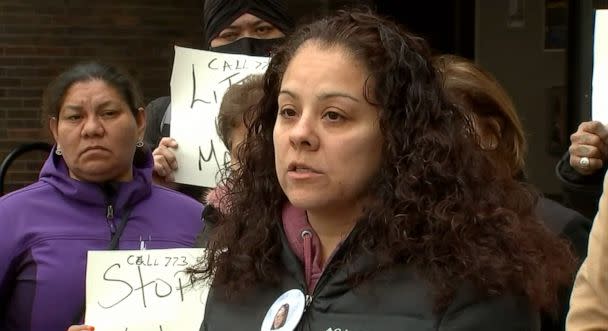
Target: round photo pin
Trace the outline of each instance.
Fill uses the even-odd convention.
[[[260,331],[293,331],[298,324],[303,314],[305,306],[305,295],[300,289],[292,289],[282,294],[271,306],[267,312],[264,319]]]

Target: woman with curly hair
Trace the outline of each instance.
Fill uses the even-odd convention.
[[[300,28],[274,55],[265,74],[264,96],[247,120],[248,134],[238,153],[240,165],[227,180],[230,207],[213,222],[207,222],[203,237],[209,258],[194,271],[193,277],[212,282],[201,330],[263,329],[270,326],[277,306],[287,301],[291,307],[284,330],[536,330],[539,326],[539,310],[551,310],[557,300],[557,289],[571,279],[572,258],[565,246],[540,223],[535,214],[536,195],[514,178],[496,178],[494,163],[480,152],[466,116],[447,101],[430,59],[430,51],[424,41],[371,12],[343,11]]]

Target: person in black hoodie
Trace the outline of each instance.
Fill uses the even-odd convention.
[[[239,150],[239,166],[225,179],[227,208],[206,223],[202,238],[208,259],[191,271],[195,280],[212,281],[201,330],[269,330],[281,306],[289,304],[284,330],[539,330],[539,311],[556,305],[557,289],[571,281],[574,265],[572,255],[565,245],[541,223],[535,211],[537,196],[518,180],[508,177],[497,179],[494,163],[478,146],[466,116],[447,100],[431,61],[430,51],[424,40],[405,31],[392,22],[365,10],[347,10],[299,28],[274,54],[264,78],[264,95],[246,123],[249,131]]]
[[[293,21],[287,12],[287,6],[284,0],[206,0],[204,6],[204,13],[203,18],[206,49],[217,52],[257,56],[270,56],[273,48],[280,44],[284,38],[293,28]],[[151,101],[146,107],[147,123],[144,142],[154,150],[155,162],[162,161],[164,151],[169,148],[177,148],[178,144],[174,139],[169,138],[171,117],[171,101],[169,96],[164,96]],[[182,184],[177,185],[172,182],[168,173],[163,173],[161,169],[161,173],[155,173],[156,179],[159,183],[174,187],[183,193],[187,194],[198,200],[202,195],[204,189],[197,186]]]
[[[526,140],[522,125],[511,99],[506,91],[490,73],[469,60],[453,55],[443,55],[435,58],[434,63],[441,74],[445,90],[453,102],[471,119],[478,138],[480,148],[490,154],[503,169],[496,174],[525,180],[524,167],[524,156],[526,149]],[[539,201],[537,208],[542,220],[553,233],[567,240],[578,260],[578,267],[587,255],[587,245],[592,222],[581,214],[552,200],[542,197]],[[572,283],[560,290],[560,306],[554,318],[549,314],[543,315],[542,330],[565,330],[565,322],[567,313],[569,309],[569,300],[572,289]]]

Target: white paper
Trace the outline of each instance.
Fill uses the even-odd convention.
[[[608,125],[608,10],[596,10],[595,19],[594,46],[594,56],[592,90],[592,119]]]
[[[176,46],[174,63],[171,80],[171,137],[177,140],[179,146],[176,152],[178,170],[175,174],[175,182],[214,188],[219,180],[218,171],[229,162],[229,153],[217,134],[216,129],[216,119],[225,90],[231,85],[240,83],[244,78],[251,74],[263,74],[268,66],[269,58],[220,53],[186,48]]]
[[[96,331],[174,331],[198,331],[203,320],[209,286],[205,283],[199,282],[192,286],[189,277],[185,272],[186,267],[194,265],[204,254],[204,248],[179,248],[178,249],[95,251],[88,251],[86,281],[86,308],[85,323],[94,326]]]

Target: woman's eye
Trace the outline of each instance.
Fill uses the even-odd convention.
[[[238,36],[239,35],[235,32],[232,31],[228,32],[220,33],[219,38],[227,40],[236,40],[236,39]]]
[[[104,111],[101,116],[106,118],[115,116],[117,113],[118,112],[113,110],[111,111]]]
[[[296,116],[296,112],[294,109],[290,108],[282,108],[279,113],[282,117],[287,118],[293,117]]]
[[[69,121],[76,121],[80,119],[82,117],[79,115],[68,115],[70,116],[66,116],[65,119]]]
[[[324,114],[324,117],[331,121],[337,121],[343,118],[343,116],[336,112],[330,111]]]
[[[271,26],[261,26],[257,27],[256,31],[261,34],[267,34],[271,32],[274,28]]]

